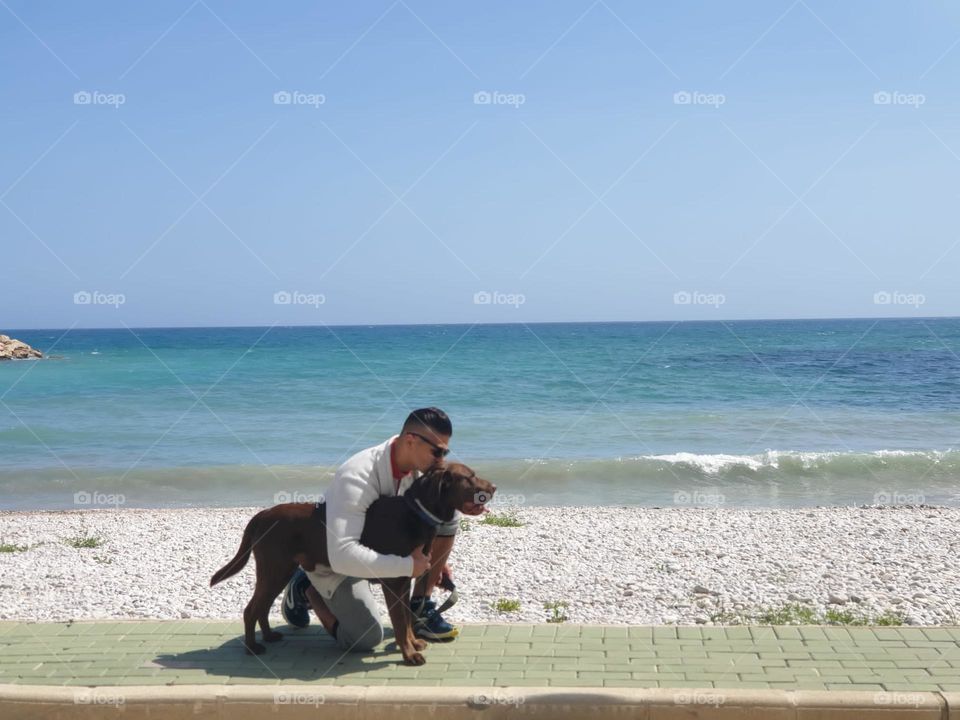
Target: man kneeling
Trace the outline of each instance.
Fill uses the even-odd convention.
[[[414,586],[412,603],[416,637],[429,640],[454,639],[460,631],[445,621],[430,597],[445,570],[459,524],[458,514],[449,522],[440,525],[428,557],[419,548],[406,557],[378,553],[360,544],[367,509],[378,497],[402,495],[416,477],[427,470],[443,465],[452,431],[451,420],[439,408],[424,408],[411,412],[398,435],[379,445],[360,451],[339,467],[325,496],[328,550],[331,568],[320,566],[309,572],[298,569],[285,590],[281,610],[285,620],[298,628],[309,624],[309,607],[313,608],[325,629],[343,650],[370,651],[383,641],[384,633],[368,580],[403,576],[419,578]],[[477,516],[484,511],[483,503],[475,502],[464,507],[463,512]]]

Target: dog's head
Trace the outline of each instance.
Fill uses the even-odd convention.
[[[491,500],[497,487],[489,481],[479,478],[473,470],[467,466],[459,463],[452,463],[431,470],[415,480],[412,486],[406,491],[405,495],[418,500],[434,515],[444,521],[453,519],[455,510],[468,511]]]

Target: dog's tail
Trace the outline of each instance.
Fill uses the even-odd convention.
[[[233,559],[220,569],[211,577],[210,584],[211,587],[215,585],[223,580],[232,576],[239,572],[246,564],[252,551],[254,542],[254,527],[258,518],[254,516],[247,525],[244,531],[239,549]]]

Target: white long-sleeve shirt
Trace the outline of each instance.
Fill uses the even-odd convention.
[[[413,474],[406,476],[398,489],[393,477],[390,448],[395,436],[386,442],[359,452],[339,467],[330,486],[324,496],[326,507],[326,531],[330,568],[318,565],[315,570],[307,573],[313,585],[323,598],[330,598],[345,577],[380,578],[411,576],[413,572],[413,558],[379,553],[360,544],[367,508],[380,497],[401,494],[413,481]]]

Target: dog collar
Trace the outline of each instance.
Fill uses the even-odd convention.
[[[419,499],[408,500],[408,504],[415,513],[427,524],[432,527],[436,527],[443,523],[444,521],[426,509]]]

